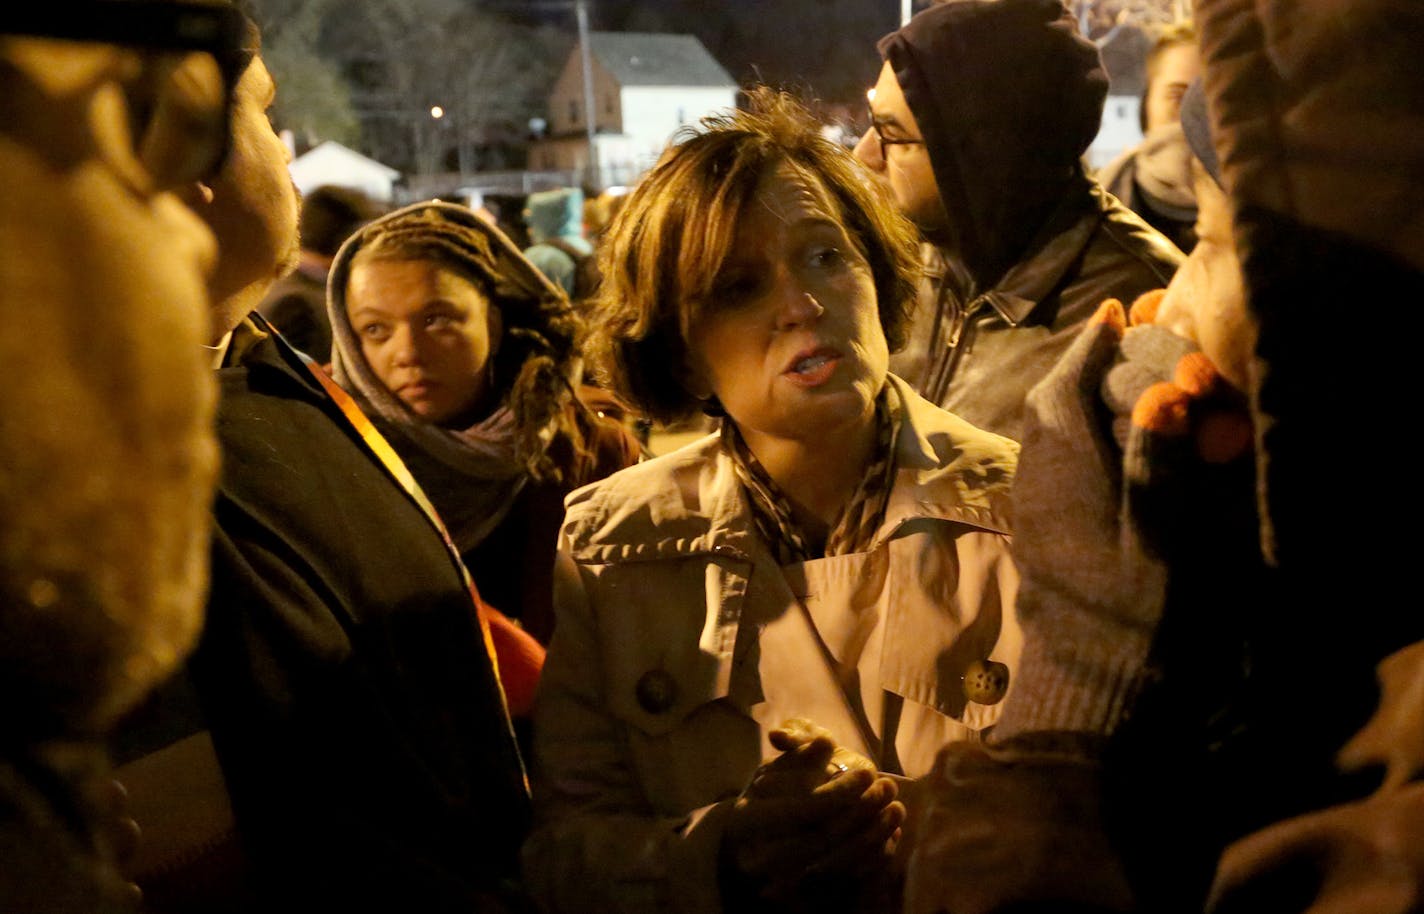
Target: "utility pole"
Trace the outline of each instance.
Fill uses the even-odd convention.
[[[596,113],[592,77],[591,54],[586,0],[576,0],[575,5],[581,57],[584,104],[584,114],[587,144],[587,174],[588,182],[594,189],[598,189],[599,181],[596,146],[595,141],[596,129],[595,125]]]

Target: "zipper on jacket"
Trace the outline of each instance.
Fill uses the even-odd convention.
[[[952,309],[939,369],[936,373],[935,389],[930,399],[937,404],[943,403],[957,368],[963,348],[979,315],[984,312],[986,301],[981,297],[975,299],[967,306],[960,306],[956,300],[952,304]]]

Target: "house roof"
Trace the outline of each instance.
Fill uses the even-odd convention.
[[[389,199],[392,183],[400,176],[400,172],[333,141],[326,141],[291,161],[289,169],[293,182],[304,195],[320,185],[329,184],[355,188],[377,199]]]
[[[623,86],[665,86],[736,87],[736,82],[712,56],[695,36],[686,34],[611,32],[594,32],[589,35],[591,53],[614,77]]]
[[[334,166],[366,172],[394,180],[400,176],[400,172],[334,141],[324,141],[291,161],[291,169],[296,170],[311,168],[328,168]]]

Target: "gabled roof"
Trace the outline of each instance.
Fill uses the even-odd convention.
[[[291,169],[296,170],[337,166],[371,172],[392,180],[401,176],[399,171],[334,141],[324,141],[291,161]]]
[[[289,169],[293,182],[302,193],[308,193],[316,187],[327,184],[356,188],[376,199],[389,199],[392,183],[400,177],[400,172],[333,141],[326,141],[291,161]]]
[[[695,36],[686,34],[594,32],[589,35],[591,53],[622,86],[665,86],[736,87],[736,82],[712,56]]]

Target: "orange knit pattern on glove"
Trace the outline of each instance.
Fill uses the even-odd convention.
[[[1227,383],[1205,353],[1198,350],[1183,355],[1174,367],[1172,379],[1151,385],[1140,396],[1133,408],[1131,418],[1133,425],[1155,435],[1174,437],[1194,433],[1198,456],[1207,463],[1222,464],[1232,461],[1250,449],[1253,442],[1253,431],[1249,416],[1238,392]],[[1129,327],[1150,324],[1156,317],[1166,290],[1155,290],[1138,297],[1127,314]],[[1122,305],[1114,299],[1101,306],[1095,320],[1112,323],[1116,318],[1103,314],[1110,304],[1120,314]]]

